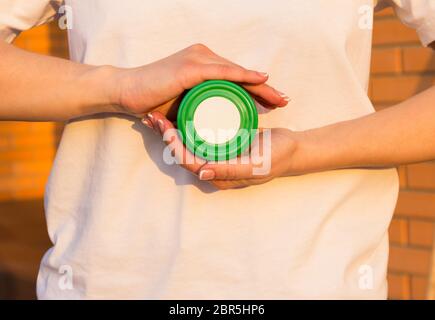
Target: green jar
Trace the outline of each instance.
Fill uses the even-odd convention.
[[[209,80],[189,90],[182,100],[177,114],[177,125],[183,142],[188,149],[197,156],[210,161],[217,161],[228,160],[237,157],[249,147],[255,137],[258,126],[258,114],[254,101],[247,91],[235,83],[222,80]]]

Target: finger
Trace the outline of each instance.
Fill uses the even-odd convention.
[[[269,105],[276,107],[283,107],[287,105],[290,99],[286,94],[282,93],[277,90],[266,84],[255,85],[247,84],[242,84],[243,87],[254,96],[258,98],[257,100],[265,102],[264,103],[265,108]]]
[[[277,106],[275,105],[273,105],[268,102],[260,97],[256,96],[251,93],[252,98],[262,106],[262,107],[273,110],[277,108]]]
[[[154,127],[157,127],[158,132],[161,134],[166,145],[170,146],[171,153],[175,158],[179,165],[195,174],[198,174],[199,170],[206,162],[204,159],[197,157],[190,152],[185,147],[178,134],[178,132],[171,121],[168,120],[164,115],[159,112],[152,112],[150,115]]]
[[[144,125],[151,129],[154,129],[153,124],[151,120],[147,118],[143,118],[141,121]]]
[[[267,81],[268,77],[267,73],[260,72],[246,69],[242,67],[235,65],[223,63],[212,63],[208,64],[204,64],[200,66],[200,75],[203,81],[207,80],[216,79],[225,80],[235,82],[240,82],[250,84],[261,84]]]
[[[146,125],[148,127],[154,130],[156,133],[160,133],[159,130],[159,128],[157,124],[157,121],[155,121],[154,116],[152,113],[148,113],[146,117],[142,120],[142,123]]]
[[[239,189],[248,187],[250,184],[248,182],[252,180],[215,180],[210,183],[220,190]]]
[[[208,181],[215,180],[230,180],[251,179],[254,177],[253,173],[254,173],[252,164],[232,164],[216,162],[217,163],[208,163],[201,167],[199,172],[199,176],[200,180],[204,180]]]
[[[157,111],[153,111],[148,114],[148,119],[150,119],[156,132],[162,136],[166,133],[169,141],[165,141],[165,143],[169,143],[172,141],[171,140],[175,139],[175,131],[171,131],[169,134],[169,130],[175,128],[172,122],[167,119],[161,112]],[[166,123],[169,121],[170,125]]]
[[[211,181],[212,185],[221,190],[235,189],[239,189],[244,188],[251,186],[263,184],[268,182],[273,179],[269,178],[264,178],[262,179],[253,179],[231,180],[217,180]]]
[[[224,190],[235,189],[243,188],[247,185],[241,183],[240,180],[214,180],[216,181],[211,181],[211,184],[220,190]]]
[[[256,84],[254,85],[246,83],[239,83],[253,95],[257,97],[262,100],[262,104],[267,108],[285,107],[291,99],[287,95],[279,91],[264,83],[260,84]],[[222,57],[216,55],[215,60],[217,63],[221,63],[236,67],[244,69],[240,66]],[[265,73],[268,79],[269,75]]]

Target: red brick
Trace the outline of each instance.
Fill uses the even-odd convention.
[[[30,162],[26,161],[28,162],[16,162],[11,165],[11,172],[16,176],[24,176],[41,175],[48,176],[50,170],[52,165],[52,161],[40,161]]]
[[[36,174],[30,177],[28,176],[12,176],[8,178],[2,179],[2,183],[0,185],[0,191],[4,192],[5,191],[10,191],[15,194],[21,190],[29,191],[27,190],[41,190],[41,195],[47,180],[48,176],[43,174],[37,175]]]
[[[431,49],[420,46],[418,47],[403,48],[403,67],[405,72],[420,72],[435,71],[435,52]]]
[[[430,267],[431,257],[431,251],[426,249],[409,248],[392,245],[390,246],[389,267],[389,271],[396,272],[409,273],[419,275],[428,275]]]
[[[19,136],[13,135],[9,140],[10,146],[16,150],[19,149],[34,149],[47,148],[54,147],[54,138],[52,134],[48,134],[46,135],[36,135],[38,136],[32,135]]]
[[[391,243],[400,244],[407,244],[409,236],[408,235],[408,224],[407,220],[403,219],[398,219],[396,218],[392,220],[392,221],[389,228],[389,235],[390,241]]]
[[[411,165],[407,165],[407,174],[408,184],[410,188],[423,189],[435,189],[435,162],[429,162],[427,163],[423,163]]]
[[[10,175],[12,172],[12,167],[10,163],[0,163],[0,180],[1,182],[2,177]]]
[[[390,7],[389,7],[382,10],[376,12],[375,14],[375,18],[388,17],[394,17],[395,15],[395,14],[394,10]]]
[[[400,102],[409,98],[417,93],[422,91],[432,86],[435,82],[435,77],[427,75],[417,76],[419,75],[403,75],[401,76],[377,76],[372,78],[372,98],[375,103]]]
[[[413,217],[426,218],[435,218],[435,193],[431,192],[407,191],[401,191],[399,196],[398,201],[396,208],[396,215],[401,216]]]
[[[408,184],[407,171],[405,166],[399,166],[398,169],[399,180],[400,184],[400,188],[405,188],[407,185]]]
[[[409,275],[397,274],[391,273],[387,275],[388,283],[388,298],[394,300],[406,300],[410,299],[411,295],[411,286],[410,279]]]
[[[400,73],[402,70],[402,66],[401,49],[397,47],[398,48],[378,48],[373,50],[372,54],[372,58],[371,71],[373,74],[394,73]]]
[[[430,280],[428,284],[428,299],[431,300],[435,300],[435,258],[433,259],[432,268],[432,276],[428,279]]]
[[[42,198],[44,194],[44,185],[39,185],[41,186],[35,186],[35,188],[33,189],[25,189],[16,191],[12,193],[11,194],[10,199],[13,200],[18,200],[35,199]]]
[[[53,132],[56,128],[56,124],[49,122],[26,122],[8,121],[0,122],[0,137],[4,137],[11,134],[35,134],[46,133],[48,134]]]
[[[423,300],[427,299],[428,281],[428,277],[412,276],[411,283],[411,295],[413,300]]]
[[[429,247],[433,247],[434,235],[434,222],[431,222],[414,220],[410,222],[409,237],[411,245],[416,245]]]
[[[402,44],[415,43],[419,43],[419,38],[414,30],[403,25],[399,20],[395,19],[382,19],[377,21],[374,27],[373,38],[373,45]]]
[[[27,161],[42,160],[53,159],[55,153],[54,148],[50,146],[49,148],[41,148],[38,150],[11,150],[0,152],[0,162],[21,161]]]

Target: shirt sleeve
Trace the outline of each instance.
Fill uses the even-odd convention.
[[[0,40],[4,40],[11,43],[15,37],[22,31],[40,25],[49,21],[56,15],[58,9],[63,1],[61,0],[0,0]]]
[[[376,9],[381,9],[387,6],[393,7],[401,21],[406,25],[416,30],[422,43],[426,46],[435,41],[435,0],[379,0]]]

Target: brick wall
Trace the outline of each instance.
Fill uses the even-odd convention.
[[[390,228],[390,252],[389,275],[390,297],[394,299],[422,299],[426,297],[431,258],[431,252],[434,234],[435,212],[435,162],[430,162],[399,167],[401,190],[395,216]],[[431,49],[423,48],[420,44],[415,31],[404,26],[395,17],[391,9],[378,14],[375,25],[373,44],[372,76],[370,95],[377,109],[381,109],[397,103],[427,88],[435,82],[435,55]]]
[[[435,161],[426,163],[406,166],[399,168],[400,175],[401,191],[395,217],[390,228],[391,247],[389,271],[389,296],[393,299],[420,299],[426,297],[435,217]],[[370,95],[377,109],[388,107],[430,86],[435,80],[435,55],[428,49],[422,48],[414,31],[403,26],[394,16],[391,10],[387,10],[376,16]],[[0,201],[35,199],[40,199],[43,194],[43,187],[46,181],[55,151],[61,125],[53,123],[32,123],[0,122]],[[18,46],[32,51],[66,57],[67,53],[65,35],[54,25],[36,28],[21,35],[16,42]],[[12,246],[7,259],[19,259],[24,254],[20,248]],[[31,270],[30,274],[35,274],[40,256],[36,255],[33,260],[25,260]],[[28,249],[43,251],[46,241],[41,246]],[[8,213],[9,219],[16,215],[12,212],[2,212],[1,217]],[[35,232],[35,237],[43,237],[47,235]],[[26,297],[31,294],[17,294]],[[0,259],[6,259],[0,253]],[[8,230],[13,233],[18,230]]]

